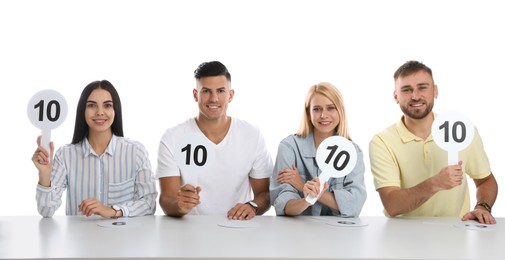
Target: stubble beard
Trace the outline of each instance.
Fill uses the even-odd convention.
[[[401,109],[404,114],[409,117],[413,119],[422,119],[429,115],[432,111],[433,107],[433,103],[425,103],[427,104],[426,109],[423,110],[419,109],[409,109],[409,106],[401,106]]]

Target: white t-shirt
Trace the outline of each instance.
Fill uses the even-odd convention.
[[[209,166],[209,171],[198,175],[198,185],[203,189],[200,193],[200,204],[188,214],[212,215],[225,214],[238,203],[243,203],[251,200],[252,192],[249,177],[256,179],[270,178],[272,174],[273,164],[270,154],[267,149],[265,141],[259,129],[240,119],[232,118],[230,128],[226,136],[218,145],[211,142],[215,150],[215,159]],[[160,178],[172,176],[181,176],[181,182],[183,186],[190,172],[184,172],[178,167],[174,152],[176,144],[184,135],[198,133],[203,135],[194,118],[190,118],[183,123],[167,130],[160,141],[156,176]]]

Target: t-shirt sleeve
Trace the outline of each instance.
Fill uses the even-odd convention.
[[[469,148],[461,152],[465,153],[469,153],[468,156],[463,156],[468,160],[463,164],[464,169],[468,176],[474,179],[481,179],[486,177],[491,174],[490,163],[487,155],[484,149],[483,141],[476,128],[475,129],[474,138]]]
[[[253,163],[252,168],[249,174],[250,177],[256,179],[270,178],[272,174],[273,168],[273,162],[270,154],[267,148],[265,140],[262,134],[258,131],[257,138],[257,144]]]
[[[401,187],[400,174],[398,164],[394,156],[390,151],[387,145],[380,136],[376,135],[372,139],[369,144],[369,153],[371,168],[372,173],[374,177],[374,184],[376,189],[392,186],[397,187]]]
[[[156,177],[159,178],[175,176],[181,176],[180,171],[177,165],[173,151],[174,147],[172,140],[171,132],[167,131],[163,136],[159,144],[157,166]]]

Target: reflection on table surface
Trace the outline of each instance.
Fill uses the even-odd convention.
[[[78,258],[82,259],[123,258],[198,259],[221,259],[225,258],[270,259],[503,259],[505,236],[504,219],[498,218],[496,225],[482,225],[472,221],[463,222],[456,218],[408,218],[362,217],[354,219],[345,219],[333,217],[291,217],[259,216],[248,222],[230,221],[223,216],[187,216],[178,218],[157,215],[145,217],[112,219],[59,216],[48,218],[36,216],[0,217],[0,258],[23,258],[27,259],[52,258]]]

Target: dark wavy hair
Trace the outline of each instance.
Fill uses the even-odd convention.
[[[194,78],[198,80],[204,77],[219,76],[225,76],[230,83],[231,81],[231,76],[228,70],[225,65],[218,61],[212,61],[208,62],[202,62],[194,72]]]
[[[101,81],[96,81],[92,82],[85,87],[82,92],[78,102],[76,113],[74,132],[72,140],[72,144],[76,144],[82,141],[87,136],[89,131],[89,127],[86,122],[84,115],[88,98],[94,89],[102,89],[107,91],[111,94],[115,116],[111,128],[114,135],[123,137],[123,129],[122,114],[121,103],[120,98],[118,93],[114,87],[110,82],[106,80]]]

